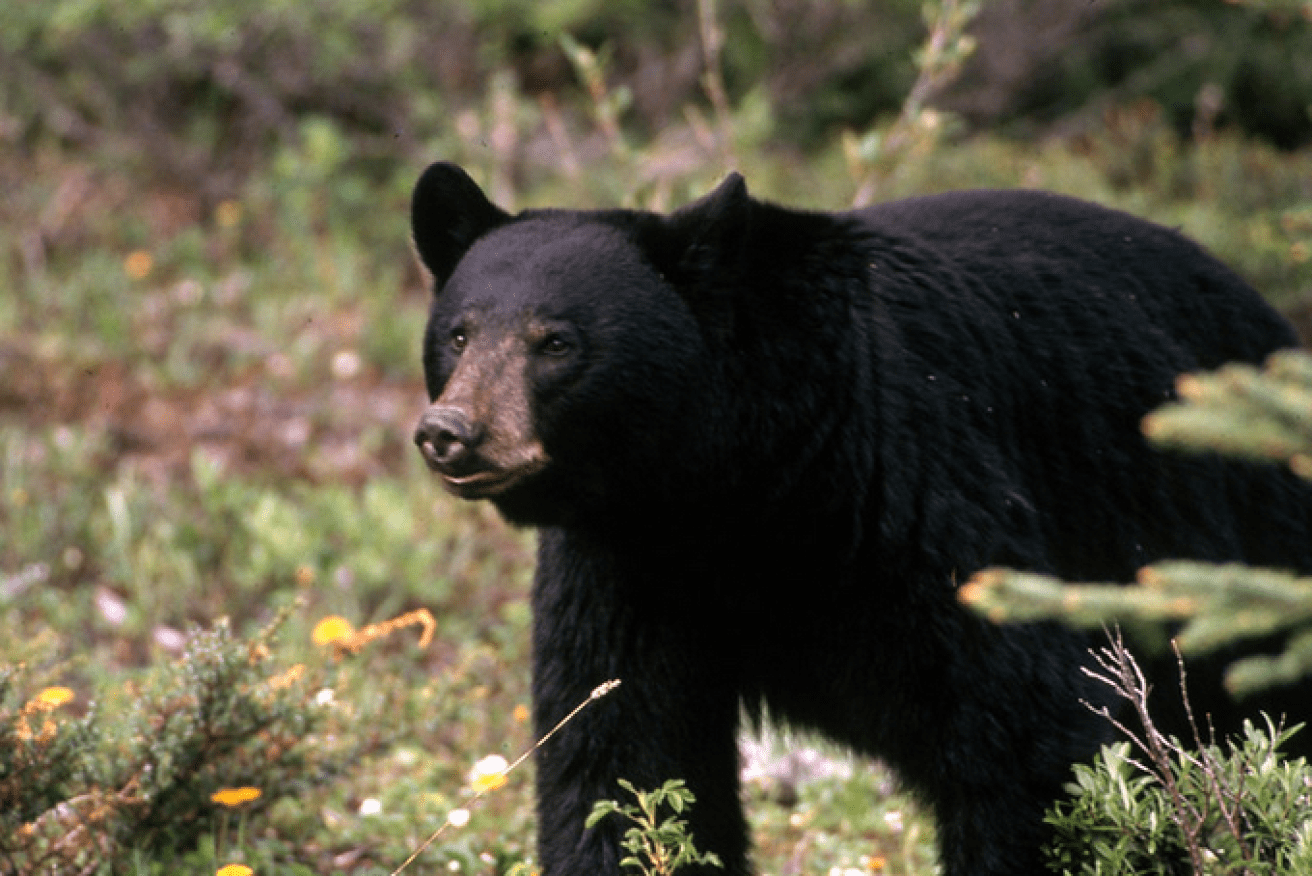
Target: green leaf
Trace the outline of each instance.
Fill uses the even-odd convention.
[[[609,814],[619,811],[619,806],[615,801],[605,800],[600,800],[595,803],[592,811],[585,820],[585,828],[592,828]]]

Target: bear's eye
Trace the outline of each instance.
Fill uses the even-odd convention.
[[[452,349],[458,353],[463,351],[467,345],[468,337],[463,329],[458,328],[452,330],[450,337],[450,344]]]
[[[554,334],[546,337],[539,346],[540,353],[550,356],[561,356],[570,352],[573,348],[571,343],[563,337],[559,335]]]

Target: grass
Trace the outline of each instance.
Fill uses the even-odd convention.
[[[10,268],[17,294],[1,313],[0,358],[6,373],[0,415],[0,664],[25,667],[10,694],[17,705],[56,682],[77,694],[57,715],[62,733],[87,720],[111,738],[97,757],[112,761],[155,732],[171,701],[147,694],[175,677],[203,632],[227,624],[234,643],[252,640],[280,611],[285,615],[262,673],[270,678],[306,666],[285,697],[308,715],[300,782],[282,766],[262,776],[246,755],[217,762],[242,774],[212,775],[211,785],[261,787],[263,795],[229,813],[216,803],[179,848],[144,845],[116,862],[130,872],[208,873],[240,860],[260,873],[389,873],[461,802],[471,764],[491,753],[511,758],[532,742],[525,719],[532,537],[505,527],[487,507],[451,501],[432,481],[407,436],[425,401],[416,353],[427,301],[409,261],[403,222],[385,251],[339,216],[325,225],[320,206],[248,199],[194,222],[167,220],[168,193],[105,195],[97,190],[45,245],[39,267]],[[782,806],[761,786],[751,790],[763,873],[900,861],[905,845],[914,859],[927,860],[931,830],[904,800],[896,804],[911,828],[896,832],[869,803],[889,796],[885,772],[864,766],[853,775],[802,784],[797,800]],[[532,855],[531,771],[518,771],[507,786],[483,798],[466,827],[446,833],[413,866],[476,873],[500,872]],[[438,621],[434,643],[419,651],[416,631],[403,630],[337,661],[311,642],[311,630],[322,617],[340,615],[357,627],[423,608]],[[86,170],[72,163],[34,177],[26,198],[36,206]],[[404,217],[403,196],[374,209]]]
[[[253,747],[218,757],[197,787],[258,787],[262,795],[229,811],[197,791],[204,815],[175,847],[128,835],[115,872],[210,874],[236,860],[269,874],[390,873],[465,799],[472,764],[493,753],[511,760],[532,742],[525,720],[532,536],[506,528],[487,507],[454,502],[436,487],[407,438],[425,400],[417,354],[428,298],[407,249],[406,196],[419,165],[360,170],[333,124],[310,118],[235,198],[212,205],[102,156],[43,147],[0,154],[8,201],[0,210],[0,342],[0,668],[0,724],[51,684],[70,687],[76,698],[55,712],[60,735],[95,751],[107,776],[137,755],[187,704],[169,695],[211,652],[246,694],[286,677],[264,705],[299,717],[300,737],[253,737]],[[768,110],[748,100],[729,121],[733,151],[754,193],[807,207],[840,208],[867,181],[878,198],[966,186],[1041,186],[1114,204],[1186,229],[1298,315],[1312,294],[1307,225],[1287,218],[1308,196],[1312,153],[1285,154],[1223,137],[1184,147],[1149,105],[1118,110],[1096,131],[1030,145],[994,138],[934,139],[872,175],[837,143],[805,156],[770,149]],[[780,767],[782,738],[768,734],[760,772],[746,786],[761,873],[933,873],[933,825],[882,768],[819,746],[817,771]],[[495,152],[479,145],[494,125],[542,125],[544,109],[495,89],[485,108],[470,110],[434,151],[460,160],[519,205],[677,205],[715,182],[724,145],[700,148],[686,129],[649,143],[610,143],[594,154],[585,135],[576,140],[589,172],[536,167],[509,181]],[[531,772],[520,771],[417,859],[414,872],[500,873],[533,856]],[[437,619],[434,643],[417,649],[417,630],[404,629],[340,658],[310,639],[319,619],[339,615],[358,628],[424,608]],[[0,854],[0,873],[20,872],[18,859]],[[24,785],[0,771],[0,792]]]

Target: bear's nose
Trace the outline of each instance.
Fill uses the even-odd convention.
[[[433,405],[421,417],[414,435],[414,441],[430,466],[446,473],[453,473],[472,460],[474,449],[480,441],[480,431],[462,408]]]

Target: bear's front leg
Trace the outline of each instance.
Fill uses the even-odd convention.
[[[602,553],[583,550],[567,534],[543,531],[534,594],[534,718],[538,736],[544,735],[603,682],[618,678],[620,687],[587,707],[539,748],[536,760],[540,855],[543,876],[619,876],[619,861],[629,854],[620,843],[630,823],[613,814],[590,830],[583,826],[597,799],[613,799],[625,804],[636,802],[616,782],[624,778],[640,790],[653,790],[671,779],[683,779],[697,800],[684,814],[698,851],[716,853],[725,867],[686,867],[680,876],[747,874],[747,830],[739,799],[737,733],[739,709],[732,664],[716,657],[712,638],[703,635],[699,619],[684,617],[667,603],[632,598],[637,582],[623,579]]]

